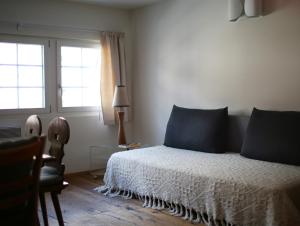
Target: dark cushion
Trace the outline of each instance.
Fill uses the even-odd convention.
[[[241,155],[249,158],[266,161],[290,164],[296,165],[300,165],[300,112],[287,111],[283,112],[275,111],[265,111],[254,108],[249,122],[246,134],[241,151]]]
[[[224,153],[226,149],[227,132],[228,110],[227,108],[207,110],[199,109],[190,109],[179,107],[174,105],[168,122],[165,137],[164,145],[171,147],[205,152],[216,153]]]
[[[41,168],[40,181],[40,186],[46,186],[57,185],[62,184],[64,178],[62,174],[60,172],[56,167],[48,166],[44,166]]]

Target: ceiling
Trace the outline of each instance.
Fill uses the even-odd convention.
[[[91,4],[95,4],[105,6],[115,7],[119,8],[128,9],[133,9],[145,6],[163,0],[67,0],[70,1],[84,3]]]

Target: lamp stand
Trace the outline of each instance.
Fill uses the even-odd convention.
[[[125,115],[124,111],[119,111],[117,112],[118,116],[119,127],[118,134],[118,144],[120,145],[124,145],[126,144],[126,140],[124,128],[123,124],[124,120],[124,113]]]

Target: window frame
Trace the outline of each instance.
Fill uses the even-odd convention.
[[[48,77],[49,71],[49,61],[50,57],[49,44],[50,40],[45,38],[40,37],[42,38],[28,36],[16,35],[6,35],[0,34],[0,42],[14,43],[21,44],[33,44],[42,45],[43,47],[43,64],[44,68],[43,73],[44,73],[43,77],[44,87],[44,108],[26,108],[4,109],[0,109],[0,115],[19,114],[37,114],[50,113],[51,109],[48,90],[49,92],[49,81]]]
[[[97,106],[90,106],[68,107],[63,107],[62,104],[62,88],[63,88],[61,84],[61,47],[66,46],[72,47],[91,48],[99,48],[99,54],[101,54],[101,48],[100,41],[84,40],[79,40],[59,39],[61,40],[56,40],[56,56],[57,64],[56,62],[57,82],[57,88],[56,86],[57,94],[57,111],[60,112],[64,113],[65,112],[69,113],[74,112],[99,112],[101,103]],[[101,101],[101,96],[99,92],[99,97]],[[101,61],[100,63],[100,68],[101,66]]]

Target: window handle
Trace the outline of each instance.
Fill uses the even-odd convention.
[[[61,84],[58,84],[58,92],[59,96],[62,96],[62,88]]]

